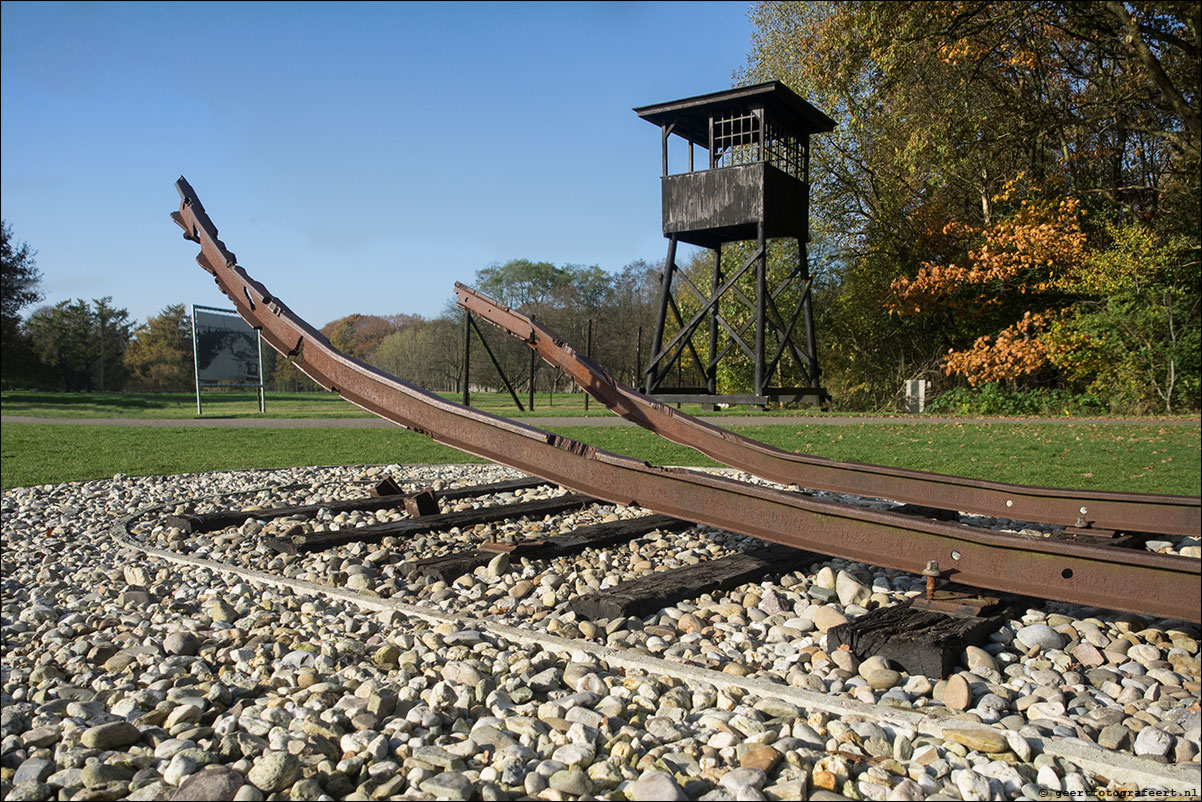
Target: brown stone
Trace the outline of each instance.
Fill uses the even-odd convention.
[[[942,734],[945,739],[961,744],[974,751],[988,753],[998,753],[1006,751],[1007,747],[1004,735],[1001,731],[987,727],[944,727]]]
[[[829,791],[836,791],[838,784],[838,778],[833,773],[826,771],[815,771],[812,776],[811,781],[811,786],[816,789],[821,789]]]
[[[1106,659],[1099,650],[1092,645],[1086,642],[1081,642],[1071,651],[1071,655],[1082,665],[1088,668],[1098,667],[1106,664]]]
[[[835,607],[828,605],[823,605],[817,609],[813,615],[813,621],[817,629],[823,633],[836,626],[847,623],[847,618]]]
[[[740,766],[744,768],[757,768],[769,775],[783,757],[781,752],[771,746],[763,744],[751,744],[740,759]]]
[[[925,766],[935,761],[939,756],[938,750],[933,746],[927,746],[926,748],[914,754],[913,759],[919,764]]]
[[[971,707],[973,699],[971,688],[967,680],[960,674],[954,674],[947,680],[943,695],[943,701],[946,707],[950,709],[962,711]]]

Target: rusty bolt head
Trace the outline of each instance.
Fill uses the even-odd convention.
[[[925,576],[938,578],[941,574],[937,561],[932,560],[927,563],[926,567],[922,573]]]

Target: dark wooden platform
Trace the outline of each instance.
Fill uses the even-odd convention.
[[[588,548],[599,548],[628,541],[656,530],[673,531],[691,526],[689,522],[663,515],[651,515],[636,518],[592,525],[541,540],[489,546],[413,562],[406,567],[408,576],[418,575],[449,581],[488,563],[502,551],[507,551],[515,556],[544,560],[565,555],[576,554]]]
[[[541,517],[583,507],[597,500],[587,496],[570,494],[555,498],[432,515],[399,521],[331,531],[318,532],[290,537],[268,537],[263,542],[270,548],[283,553],[292,553],[318,551],[353,542],[376,542],[386,537],[403,537],[426,532],[474,525],[524,517]]]
[[[292,516],[314,517],[321,509],[327,509],[334,514],[353,511],[369,512],[406,506],[408,500],[433,491],[425,490],[418,493],[383,495],[340,501],[331,501],[318,504],[251,510],[226,510],[196,515],[168,515],[165,520],[166,525],[177,527],[188,533],[203,533],[240,525],[250,518],[263,521]],[[447,501],[530,488],[553,483],[531,477],[434,492],[435,497]],[[384,485],[380,483],[374,492],[378,492]]]
[[[680,568],[649,574],[617,586],[579,597],[569,603],[569,609],[581,617],[593,620],[632,616],[641,617],[675,603],[709,592],[724,590],[769,576],[786,572],[798,566],[822,558],[801,550],[772,546]]]

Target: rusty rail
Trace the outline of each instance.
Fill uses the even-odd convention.
[[[459,305],[528,345],[611,411],[669,440],[694,449],[722,463],[773,481],[814,489],[885,498],[938,508],[968,511],[1024,521],[1034,521],[1080,528],[1198,536],[1202,531],[1202,500],[1193,497],[1046,488],[1009,484],[790,453],[714,425],[641,394],[622,383],[590,359],[576,352],[546,327],[458,282],[455,287]]]
[[[932,559],[949,568],[944,575],[972,586],[1191,621],[1202,621],[1199,560],[1086,545],[1030,541],[962,526],[858,509],[688,470],[657,467],[454,403],[339,353],[326,339],[238,266],[188,183],[182,177],[176,182],[182,205],[171,217],[200,248],[197,262],[210,273],[241,315],[277,350],[318,383],[364,409],[455,448],[536,475],[581,493],[795,547],[919,574]]]

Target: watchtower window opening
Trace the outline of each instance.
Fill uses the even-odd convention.
[[[808,181],[808,148],[806,140],[789,131],[792,126],[784,125],[771,114],[759,108],[713,116],[712,121],[712,147],[710,169],[749,164],[765,161],[794,178],[803,181]]]
[[[712,131],[711,168],[716,168],[755,163],[761,161],[762,122],[760,110],[755,109],[744,112],[733,112],[712,118]]]
[[[766,161],[796,179],[808,182],[809,154],[808,142],[791,133],[774,119],[774,115],[768,115],[765,121]]]

